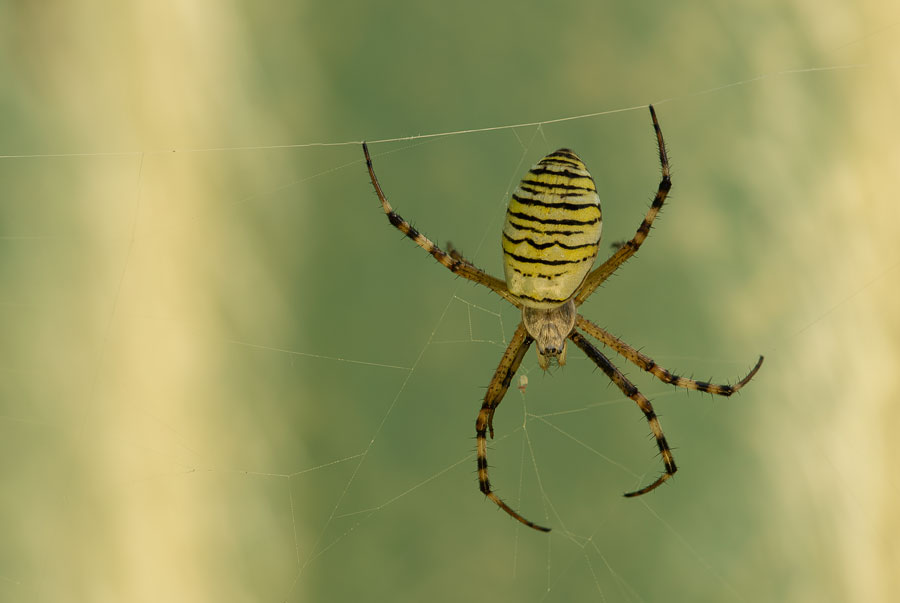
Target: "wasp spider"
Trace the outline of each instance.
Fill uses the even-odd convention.
[[[569,149],[559,149],[539,161],[519,184],[509,203],[502,235],[505,282],[483,272],[454,250],[446,253],[395,212],[385,196],[375,174],[366,143],[363,149],[371,181],[390,223],[454,273],[488,288],[522,310],[522,318],[488,386],[476,423],[477,467],[480,491],[519,522],[537,530],[550,531],[524,518],[494,493],[488,477],[486,434],[494,437],[493,417],[530,345],[536,343],[539,366],[546,371],[552,361],[565,365],[567,339],[581,349],[627,397],[635,401],[645,416],[662,457],[664,471],[653,483],[624,495],[629,498],[650,492],[670,478],[678,469],[650,401],[579,330],[591,336],[643,370],[670,385],[728,397],[742,388],[757,373],[763,361],[762,355],[748,375],[733,385],[719,385],[674,375],[647,356],[577,313],[577,308],[642,245],[672,186],[663,136],[653,106],[649,106],[663,174],[652,204],[633,238],[622,243],[602,265],[590,272],[598,251],[601,232],[601,209],[594,181],[580,158]]]

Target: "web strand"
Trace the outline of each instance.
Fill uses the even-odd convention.
[[[660,105],[717,93],[729,89],[783,76],[852,70],[867,67],[866,63],[801,68],[771,72],[686,94],[654,100],[635,105],[543,120],[440,132],[374,139],[365,141],[370,145],[430,139],[542,126],[646,109],[649,104]],[[349,141],[315,142],[261,145],[194,147],[133,151],[112,151],[22,154],[0,154],[0,160],[46,158],[114,157],[172,153],[216,153],[223,152],[358,146],[362,144],[362,139]],[[361,159],[352,163],[360,163]]]

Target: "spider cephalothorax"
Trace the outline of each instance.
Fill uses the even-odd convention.
[[[718,385],[676,376],[634,348],[578,314],[577,309],[616,269],[636,252],[646,237],[671,188],[669,167],[662,133],[652,105],[650,109],[663,174],[655,198],[633,238],[618,246],[612,256],[591,272],[599,247],[602,217],[595,184],[581,159],[569,149],[559,149],[536,163],[516,189],[508,206],[502,238],[506,282],[486,274],[454,251],[448,254],[415,229],[392,209],[378,183],[366,143],[363,148],[371,181],[391,224],[456,274],[487,287],[522,310],[522,318],[490,382],[476,421],[477,462],[480,491],[517,520],[536,530],[550,531],[524,518],[495,494],[488,479],[487,434],[494,438],[493,417],[530,345],[536,342],[539,364],[545,371],[553,360],[565,365],[567,339],[581,349],[629,399],[635,400],[648,422],[663,461],[664,471],[654,482],[625,496],[643,495],[659,486],[677,471],[673,456],[650,401],[579,330],[584,332],[667,384],[728,397],[743,387],[759,371],[763,356],[745,377],[733,385]]]
[[[577,314],[574,301],[570,299],[561,305],[549,309],[535,308],[526,305],[522,306],[522,321],[529,335],[536,343],[539,364],[542,369],[548,370],[551,360],[555,359],[559,365],[564,365],[566,360],[566,340],[574,329]]]

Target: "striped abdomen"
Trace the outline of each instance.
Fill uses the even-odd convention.
[[[506,282],[511,293],[521,299],[525,305],[537,308],[550,308],[561,305],[572,296],[590,270],[598,251],[602,223],[599,200],[593,180],[582,161],[570,149],[560,149],[547,156],[531,169],[516,189],[508,206],[502,238]]]

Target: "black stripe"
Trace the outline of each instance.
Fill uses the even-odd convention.
[[[510,221],[510,226],[519,230],[523,230],[538,233],[540,234],[568,236],[584,234],[584,231],[554,230],[541,230],[528,225],[521,225],[518,223]]]
[[[504,251],[505,255],[515,260],[523,263],[527,263],[547,265],[555,266],[559,265],[576,264],[593,259],[593,256],[590,256],[575,260],[551,260],[540,258],[529,258],[508,252],[509,251]]]
[[[537,166],[529,170],[529,174],[540,175],[545,174],[566,176],[570,178],[589,178],[589,176],[580,174],[563,169],[564,170],[551,170]]]
[[[555,209],[560,209],[570,211],[576,211],[593,208],[600,212],[600,208],[597,204],[589,203],[583,204],[563,202],[547,202],[533,198],[523,197],[513,194],[512,198],[522,204],[529,206],[537,206]],[[533,192],[540,194],[541,191],[526,191]]]
[[[657,441],[658,448],[660,452],[664,452],[668,451],[671,452],[670,448],[666,440],[665,436],[661,436]],[[668,463],[664,463],[667,465],[668,467]]]
[[[513,239],[504,231],[501,236],[513,244],[525,243],[534,248],[540,250],[546,249],[553,246],[558,246],[564,249],[573,250],[581,249],[587,247],[596,247],[596,243],[589,243],[578,245],[568,245],[560,242],[554,241],[546,243],[539,243],[528,237],[524,237],[520,239]]]
[[[392,211],[387,214],[390,223],[397,228],[401,228],[405,221],[395,212]]]
[[[523,294],[518,294],[517,297],[531,300],[537,302],[548,302],[561,303],[565,302],[568,298],[563,299],[551,298],[537,297],[529,295]]]
[[[596,224],[600,221],[600,217],[587,221],[566,219],[564,220],[557,220],[541,218],[531,215],[507,210],[507,215],[515,217],[524,220],[532,221],[544,224],[556,224],[563,225],[584,226]]]
[[[664,203],[666,196],[668,192],[671,188],[671,181],[664,178],[660,185],[659,189],[663,194],[657,194],[651,206],[659,209]]]
[[[698,381],[694,381],[695,384],[698,390],[709,393],[713,388],[714,386],[709,382]]]
[[[543,274],[527,273],[515,267],[512,267],[513,271],[525,277],[530,278],[543,278],[548,280],[567,274],[567,272],[554,273],[545,275]]]
[[[555,153],[542,159],[538,164],[541,165],[569,165],[581,169],[583,165],[578,160],[562,154]]]
[[[579,190],[591,192],[595,192],[595,189],[576,185],[560,184],[550,184],[534,180],[524,179],[520,184],[526,185],[543,187],[552,189],[575,190]]]

